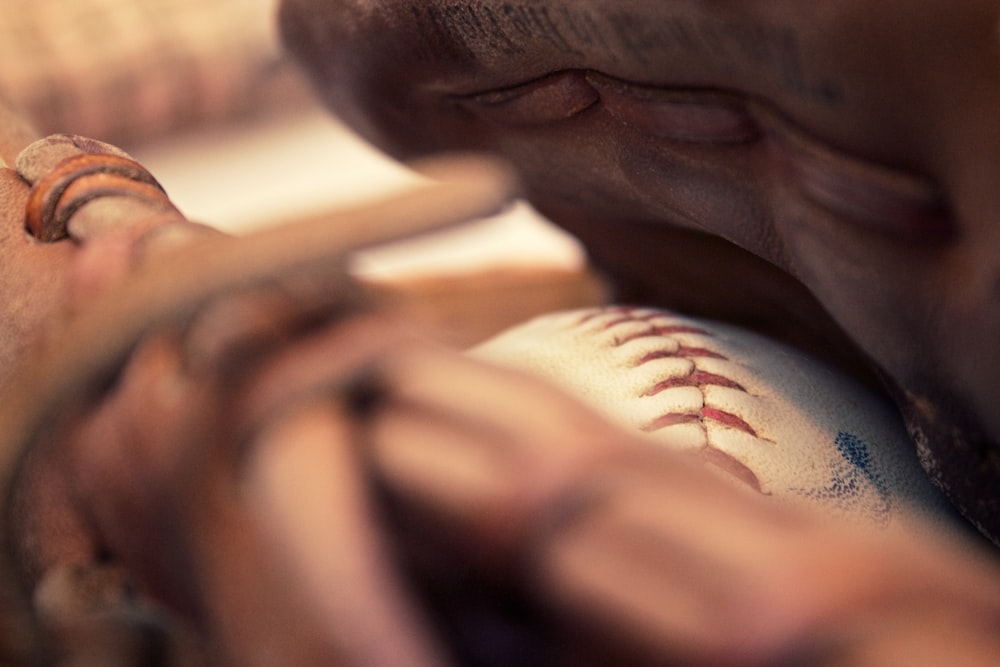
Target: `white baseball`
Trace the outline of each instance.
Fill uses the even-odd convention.
[[[506,331],[469,351],[475,357],[528,371],[552,381],[613,420],[672,448],[701,449],[709,460],[764,494],[783,500],[802,501],[820,506],[837,515],[885,527],[910,513],[907,508],[936,520],[951,520],[951,510],[924,474],[898,415],[880,397],[853,380],[794,349],[736,327],[684,317],[664,311],[623,307],[605,307],[544,315]]]

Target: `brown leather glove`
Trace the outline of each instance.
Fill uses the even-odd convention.
[[[988,665],[999,655],[1000,571],[976,550],[944,536],[926,541],[893,531],[872,534],[779,506],[707,472],[694,461],[633,438],[547,385],[424,343],[391,319],[355,311],[300,284],[300,289],[254,290],[208,305],[188,325],[155,334],[138,347],[108,393],[88,396],[41,432],[66,455],[62,473],[96,548],[126,570],[134,590],[174,609],[204,648],[208,665],[467,665]],[[66,565],[82,564],[51,552],[37,597],[50,604],[70,595],[58,587]],[[123,595],[118,605],[143,610]]]
[[[928,471],[972,521],[995,540],[1000,537],[1000,353],[995,343],[1000,335],[1000,227],[995,223],[1000,210],[1000,86],[997,31],[1000,7],[994,0],[805,3],[783,0],[720,3],[571,0],[458,2],[439,0],[284,0],[281,18],[286,43],[310,72],[324,101],[364,135],[397,156],[471,147],[498,152],[516,164],[538,209],[583,239],[594,259],[619,280],[624,297],[751,325],[857,368],[870,360],[903,410]]]
[[[346,253],[365,246],[494,213],[508,203],[513,184],[506,171],[483,161],[466,160],[423,167],[430,178],[451,176],[455,182],[427,186],[371,206],[242,239],[229,238],[183,220],[140,167],[114,149],[79,137],[46,138],[22,152],[9,176],[24,192],[6,211],[19,234],[60,272],[49,301],[33,303],[33,330],[8,351],[17,359],[4,383],[0,412],[0,510],[4,525],[0,567],[0,655],[11,664],[51,658],[83,664],[160,664],[172,660],[197,660],[198,644],[171,630],[178,654],[163,650],[171,625],[150,598],[173,604],[187,619],[200,620],[203,606],[216,604],[211,582],[193,598],[188,592],[204,577],[216,581],[200,561],[185,569],[185,561],[204,553],[216,559],[233,552],[218,549],[213,531],[194,543],[186,538],[202,515],[215,522],[214,505],[191,513],[193,498],[171,485],[195,475],[219,476],[190,457],[189,443],[200,442],[204,454],[224,454],[220,432],[236,426],[225,414],[244,373],[238,362],[249,355],[247,377],[253,377],[251,325],[260,328],[268,354],[295,344],[304,331],[365,301],[357,287],[344,276]],[[125,362],[148,369],[149,349],[172,339],[171,332],[185,341],[184,372],[193,383],[170,390],[171,370],[155,362],[136,391]],[[234,605],[221,596],[228,613],[219,619],[241,633],[249,627],[239,613],[256,614],[264,604]],[[255,593],[274,607],[299,599],[264,586]],[[204,390],[200,422],[189,417],[189,399]],[[29,269],[20,259],[0,273],[18,286],[17,268]],[[251,543],[247,552],[269,564],[269,551]],[[240,471],[226,457],[222,482]],[[264,294],[243,307],[243,292],[254,289]],[[168,386],[162,407],[150,385]],[[37,295],[39,291],[9,294],[13,303]],[[212,363],[227,358],[236,365]],[[275,539],[262,533],[257,542]]]
[[[340,664],[349,665],[664,664],[990,664],[998,651],[994,629],[1000,614],[1000,579],[994,565],[944,535],[926,544],[900,534],[865,535],[815,516],[779,509],[710,475],[691,461],[636,441],[553,389],[526,377],[479,364],[415,339],[400,323],[366,312],[337,262],[347,246],[487,211],[503,198],[490,177],[359,212],[342,220],[289,228],[242,240],[213,236],[146,256],[123,275],[88,292],[27,358],[0,402],[7,610],[25,612],[7,644],[27,661],[38,646],[76,664]]]

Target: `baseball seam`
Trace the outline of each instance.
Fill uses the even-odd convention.
[[[677,349],[658,348],[645,354],[631,364],[634,369],[657,360],[673,358],[690,360],[692,369],[685,375],[665,378],[656,381],[640,394],[645,397],[654,396],[671,389],[688,387],[696,389],[701,393],[701,406],[698,410],[666,412],[639,427],[643,432],[652,433],[679,424],[693,424],[700,428],[703,435],[702,454],[706,460],[728,471],[759,492],[763,492],[757,476],[744,464],[730,454],[714,446],[709,437],[709,422],[741,432],[763,443],[774,444],[746,419],[738,414],[710,405],[705,389],[713,385],[753,396],[741,383],[727,376],[698,367],[699,360],[708,359],[731,362],[727,356],[704,345],[693,346],[677,336],[686,334],[715,339],[713,333],[699,326],[685,323],[665,323],[657,322],[670,314],[662,311],[653,312],[626,306],[618,306],[586,313],[576,324],[581,327],[601,317],[619,315],[601,324],[601,330],[612,336],[610,347],[619,348],[631,342],[644,338],[671,339]],[[615,329],[636,324],[648,326],[617,335]]]

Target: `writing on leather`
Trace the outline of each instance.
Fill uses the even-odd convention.
[[[595,54],[616,61],[653,65],[667,57],[682,57],[714,66],[725,72],[767,77],[789,93],[828,105],[838,103],[843,97],[842,87],[835,82],[817,77],[806,70],[798,33],[790,26],[717,16],[666,13],[658,9],[655,16],[613,7],[596,9],[559,3],[511,2],[455,2],[430,5],[410,3],[409,12],[424,40],[424,47],[417,56],[426,59],[441,57],[448,52],[442,45],[463,50],[467,57],[485,59],[530,53],[542,49],[580,58]]]

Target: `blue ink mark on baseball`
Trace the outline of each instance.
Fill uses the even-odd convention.
[[[868,445],[860,438],[850,433],[840,432],[835,441],[838,450],[845,460],[861,472],[878,492],[880,496],[885,497],[889,495],[889,486],[885,478],[873,460]]]
[[[837,450],[843,459],[842,463],[834,463],[830,468],[830,479],[826,486],[810,489],[792,489],[804,496],[816,500],[825,505],[852,514],[860,513],[869,515],[877,524],[884,524],[888,522],[891,510],[891,492],[890,487],[877,462],[872,456],[868,444],[856,435],[840,431],[834,441]],[[873,488],[878,496],[874,499],[866,498],[865,488]]]

